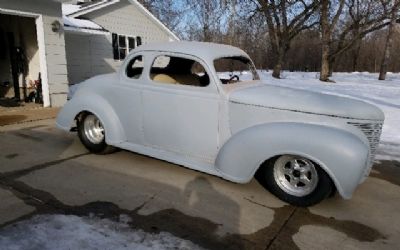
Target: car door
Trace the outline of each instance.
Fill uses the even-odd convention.
[[[149,146],[191,157],[195,157],[204,161],[213,161],[216,157],[218,146],[218,110],[219,98],[218,91],[214,83],[209,81],[211,78],[207,72],[204,64],[197,59],[186,55],[175,54],[155,55],[148,76],[149,83],[145,86],[142,93],[143,101],[143,119],[144,137],[145,143]],[[195,67],[200,72],[193,72]],[[193,64],[190,68],[189,74],[189,64]]]
[[[115,84],[114,91],[105,94],[112,96],[114,108],[115,111],[118,112],[118,116],[123,127],[127,141],[136,144],[140,145],[144,143],[143,130],[142,128],[143,124],[141,89],[145,82],[143,77],[144,73],[144,64],[147,59],[147,55],[144,53],[139,54],[135,54],[127,58],[125,62],[121,67],[118,84]]]

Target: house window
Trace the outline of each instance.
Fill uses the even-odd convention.
[[[137,36],[136,39],[137,43],[137,47],[138,46],[142,45],[142,40],[140,36]]]
[[[127,52],[127,48],[126,37],[124,36],[119,35],[118,38],[119,54],[119,59],[121,60],[125,59]]]
[[[113,54],[114,60],[124,60],[128,53],[136,47],[140,45],[141,45],[141,38],[139,37],[134,37],[122,35],[119,35],[115,33],[112,34],[112,38]]]
[[[136,47],[135,44],[135,38],[131,37],[128,37],[128,41],[129,49],[130,50],[134,49]]]

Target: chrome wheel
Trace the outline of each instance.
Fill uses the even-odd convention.
[[[289,155],[285,155],[278,158],[275,163],[273,167],[273,172],[274,178],[278,186],[285,192],[291,195],[299,197],[305,196],[313,192],[317,185],[319,179],[315,164],[308,159],[300,156]]]
[[[90,142],[94,144],[98,144],[102,142],[104,138],[104,129],[99,119],[94,115],[90,114],[91,115],[86,116],[83,123],[84,131],[86,137]]]

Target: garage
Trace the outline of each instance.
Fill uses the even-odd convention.
[[[39,55],[39,48],[37,38],[37,32],[35,19],[31,17],[25,17],[21,16],[0,14],[0,47],[2,48],[0,52],[0,97],[4,103],[11,105],[18,102],[33,103],[39,106],[43,105],[43,100],[41,82],[41,71]]]
[[[66,102],[66,98],[68,91],[68,81],[65,50],[65,44],[62,20],[61,1],[36,1],[22,0],[20,1],[3,1],[0,8],[0,106],[4,108],[9,106],[58,107],[62,106]]]

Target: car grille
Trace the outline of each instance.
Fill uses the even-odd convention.
[[[348,122],[348,124],[352,125],[360,129],[366,136],[369,142],[370,146],[370,150],[369,167],[372,167],[373,162],[375,157],[376,151],[379,145],[380,137],[382,129],[383,124],[382,122],[372,123],[364,123],[352,122]]]

